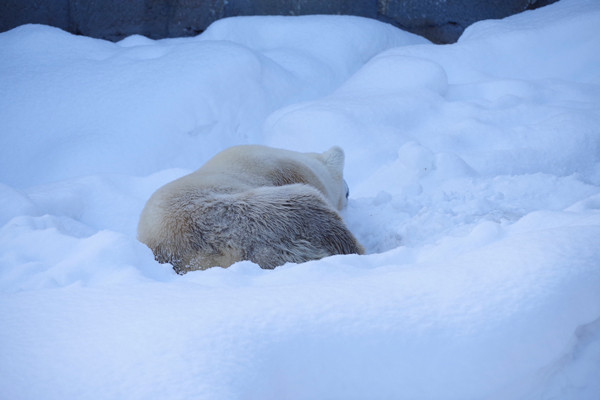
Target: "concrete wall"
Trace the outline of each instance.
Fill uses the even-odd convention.
[[[296,15],[319,14],[342,14],[363,16],[382,20],[404,29],[424,36],[437,43],[450,43],[455,42],[465,28],[478,20],[505,17],[529,9],[549,4],[558,0],[0,0],[0,33],[26,23],[37,23],[51,25],[76,34],[111,40],[118,40],[133,34],[141,34],[153,39],[196,35],[204,30],[211,22],[224,17],[243,15]]]

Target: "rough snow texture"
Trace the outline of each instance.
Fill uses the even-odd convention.
[[[115,44],[67,34],[45,26],[25,26],[0,35],[0,359],[0,397],[10,399],[321,399],[397,398],[402,399],[597,399],[600,388],[600,73],[600,3],[592,0],[563,0],[553,5],[503,20],[475,23],[454,46],[437,46],[381,23],[352,17],[244,18],[221,20],[197,38],[155,41],[135,36]],[[248,262],[178,276],[167,266],[155,263],[151,251],[135,239],[139,211],[155,188],[195,169],[221,149],[241,143],[257,143],[304,151],[322,151],[337,143],[345,148],[351,198],[343,217],[369,254],[332,257],[268,271]]]

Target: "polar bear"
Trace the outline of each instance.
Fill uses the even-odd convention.
[[[269,270],[287,262],[299,263],[336,254],[364,254],[363,248],[345,225],[337,211],[342,209],[347,205],[348,189],[343,177],[344,151],[336,146],[323,153],[303,153],[255,145],[243,145],[229,148],[216,155],[198,170],[161,187],[150,198],[142,211],[138,227],[138,239],[150,248],[160,263],[170,263],[178,274],[216,266],[227,267],[238,261],[249,260]]]

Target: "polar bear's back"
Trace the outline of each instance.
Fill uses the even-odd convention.
[[[198,178],[196,184],[203,184],[211,180],[213,176],[221,180],[221,185],[226,185],[232,187],[238,186],[245,191],[248,187],[279,186],[300,183],[309,185],[319,190],[333,207],[340,210],[345,207],[345,183],[343,179],[344,154],[340,147],[335,147],[324,153],[302,153],[256,145],[242,145],[229,148],[217,154],[202,167],[189,176]]]
[[[300,263],[334,254],[362,254],[363,249],[346,227],[337,212],[329,206],[321,193],[308,185],[295,184],[278,187],[260,187],[243,192],[230,194],[201,191],[181,193],[186,197],[170,198],[170,202],[194,205],[189,208],[179,207],[161,215],[161,232],[171,232],[170,238],[161,237],[162,242],[152,245],[157,261],[171,263],[178,274],[190,269],[203,269],[214,266],[226,267],[239,260],[250,260],[265,268],[274,268],[287,262]]]

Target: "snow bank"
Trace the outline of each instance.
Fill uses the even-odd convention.
[[[3,182],[19,187],[98,173],[129,173],[141,175],[172,167],[195,169],[218,149],[237,143],[254,143],[261,140],[260,129],[264,118],[275,109],[289,102],[326,93],[376,53],[393,46],[428,42],[419,37],[371,20],[351,17],[329,18],[323,17],[273,18],[265,25],[259,17],[217,21],[205,34],[196,38],[153,41],[135,35],[115,44],[100,40],[74,36],[54,28],[38,26],[22,26],[0,36],[3,58],[0,64],[2,73],[0,106],[3,129],[0,144],[4,150],[0,159],[0,178]],[[319,36],[320,46],[306,46],[317,28],[327,33]]]
[[[597,398],[600,369],[600,106],[599,37],[593,33],[600,20],[600,5],[594,1],[566,0],[499,21],[483,21],[469,28],[456,45],[438,46],[382,23],[356,17],[244,17],[218,21],[199,37],[154,41],[135,35],[116,44],[68,34],[45,26],[24,26],[0,35],[0,283],[0,397],[14,399],[122,398],[149,399],[409,398],[414,399]],[[249,262],[176,276],[168,266],[156,264],[150,251],[135,239],[137,220],[144,203],[156,188],[194,169],[224,147],[244,143],[260,143],[298,150],[321,151],[336,143],[345,147],[351,198],[343,217],[367,250],[367,256],[340,256],[266,271]]]

